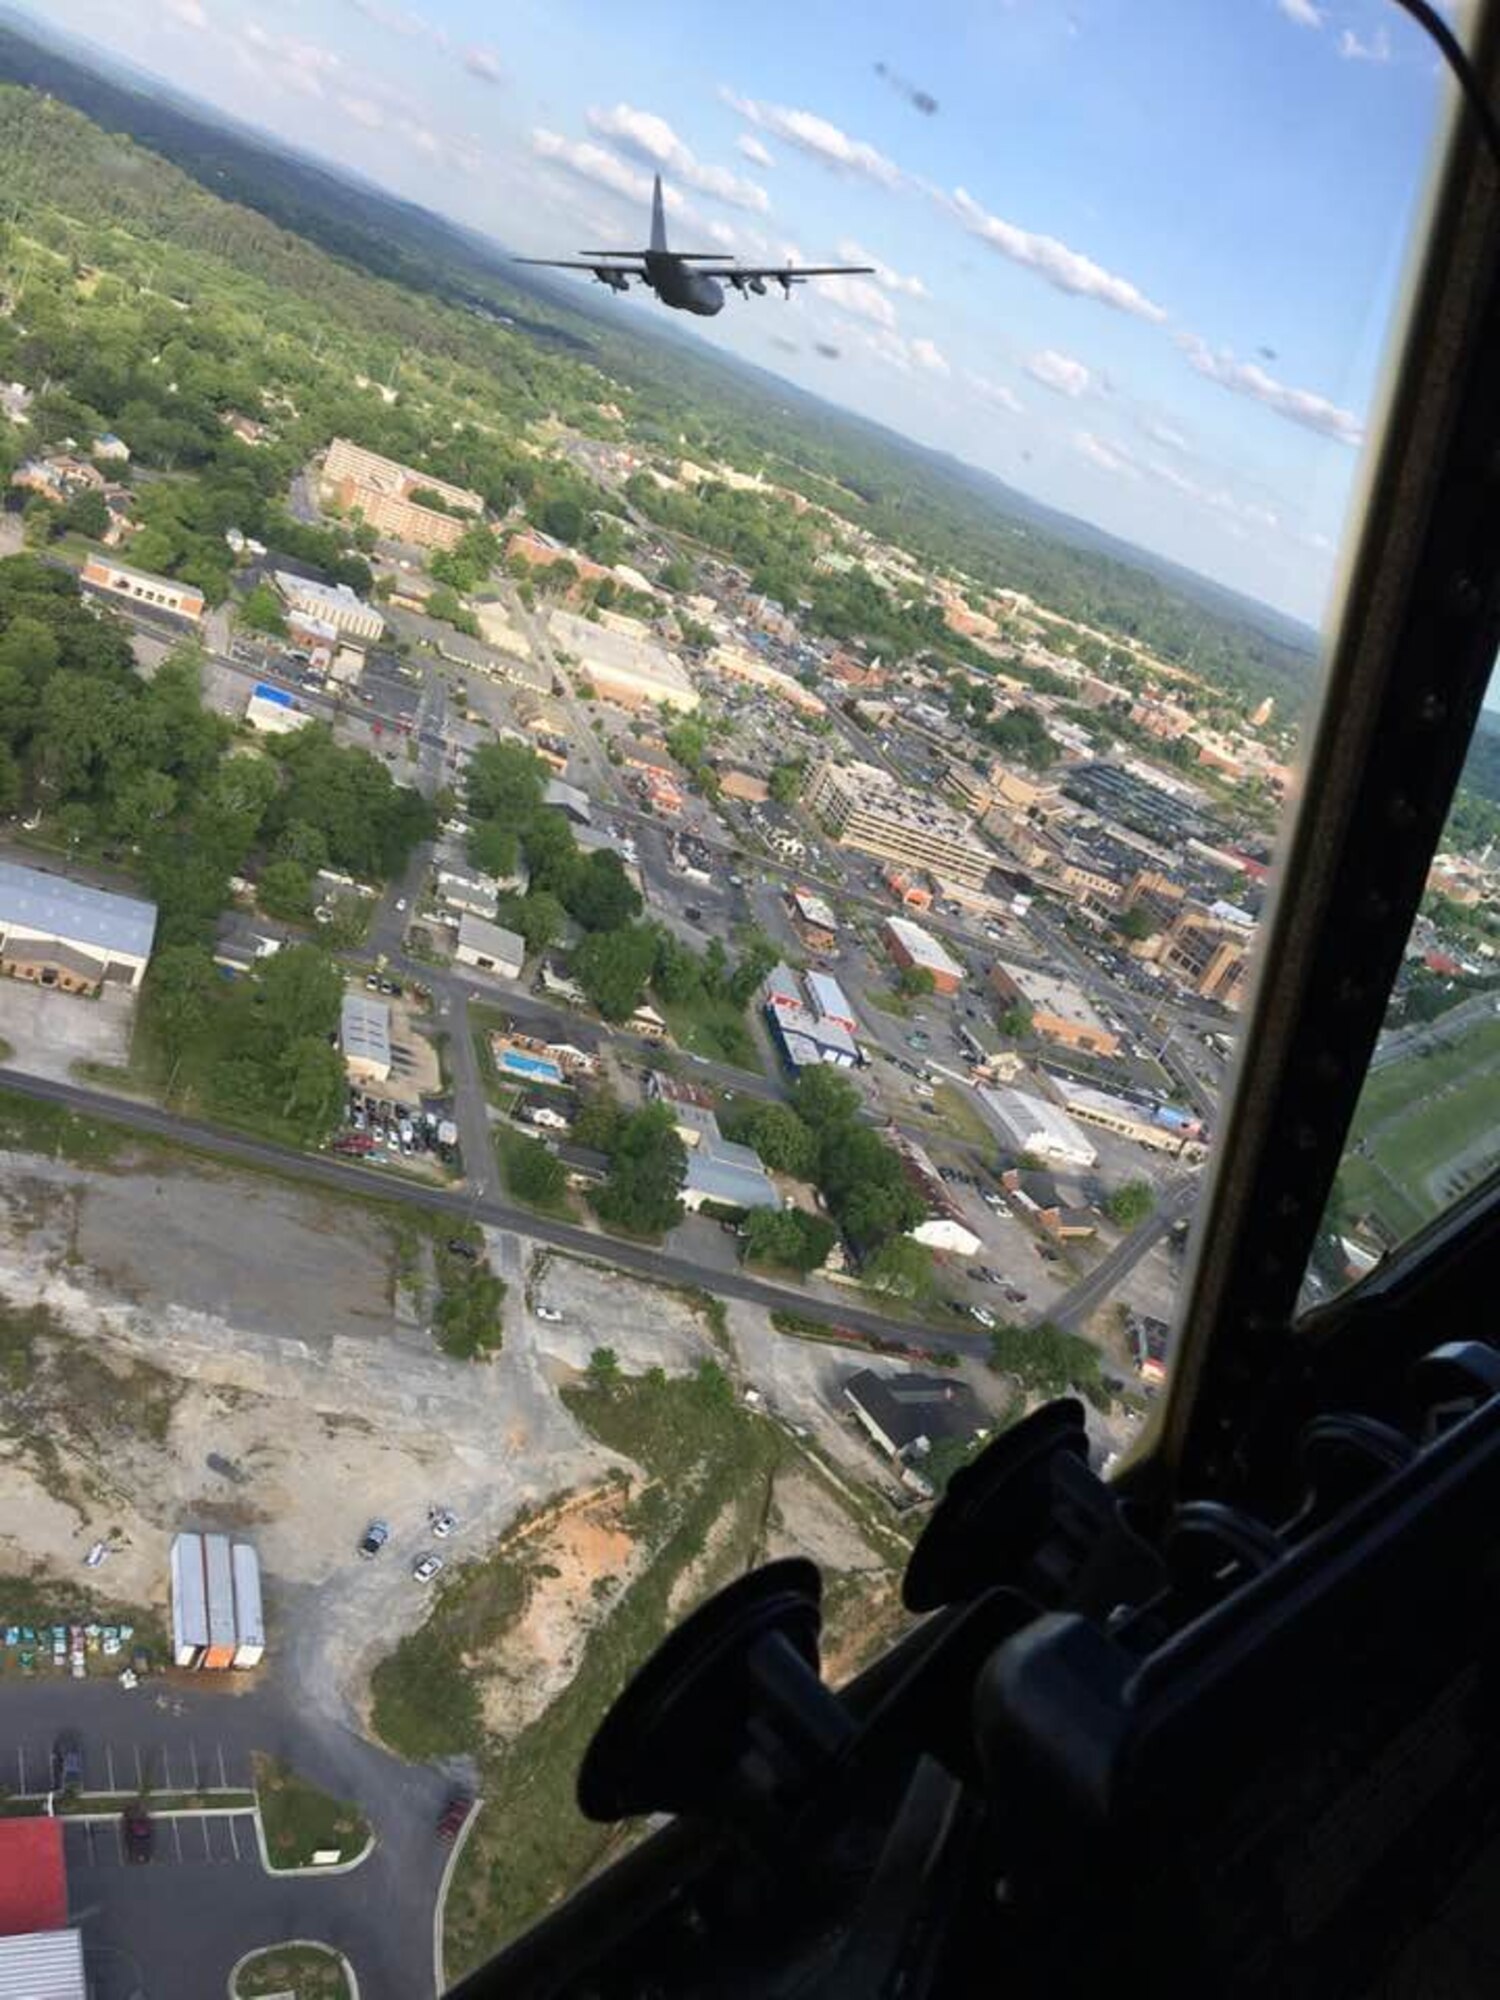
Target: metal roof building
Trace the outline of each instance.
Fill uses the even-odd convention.
[[[139,987],[150,956],[157,919],[157,907],[151,902],[103,890],[20,864],[0,860],[0,972],[46,984],[93,991],[106,981]]]
[[[349,1074],[357,1081],[386,1081],[391,1071],[390,1007],[384,1002],[366,993],[348,992],[342,998],[340,1022],[340,1044]]]
[[[945,948],[940,941],[909,920],[898,916],[885,918],[883,927],[894,956],[902,963],[930,972],[940,991],[954,991],[964,977],[964,968]]]
[[[1098,1153],[1075,1120],[1059,1108],[1030,1093],[1007,1087],[997,1088],[981,1087],[978,1093],[992,1113],[1003,1135],[1014,1151],[1064,1165],[1090,1169],[1097,1163]]]
[[[525,941],[518,933],[466,913],[461,917],[455,956],[460,963],[495,972],[506,978],[519,978],[524,965]]]
[[[83,2000],[88,2000],[81,1932],[75,1929],[22,1934],[0,1938],[0,2000]]]
[[[755,1152],[749,1147],[721,1138],[716,1129],[712,1136],[705,1134],[699,1144],[688,1152],[682,1198],[685,1207],[695,1210],[708,1201],[740,1209],[780,1208],[780,1199]]]
[[[42,1931],[56,1931],[67,1921],[67,1887],[62,1825],[56,1818],[0,1819],[0,1939]],[[0,1994],[11,1992],[0,1980]]]
[[[834,1022],[853,1034],[857,1026],[857,1017],[851,1003],[836,979],[830,975],[814,970],[807,974],[806,984],[813,1011],[822,1019]]]

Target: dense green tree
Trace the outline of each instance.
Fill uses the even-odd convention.
[[[747,1220],[745,1252],[748,1261],[770,1264],[801,1273],[820,1268],[837,1240],[837,1230],[827,1219],[795,1210],[767,1210],[755,1210]]]
[[[502,898],[497,909],[497,922],[515,931],[524,938],[529,955],[544,951],[564,934],[566,913],[557,898],[545,890],[521,896]]]
[[[237,616],[240,623],[249,629],[275,636],[286,636],[287,626],[281,601],[274,587],[262,578],[245,595],[239,604]]]
[[[152,1031],[168,1054],[174,1058],[196,1039],[207,1017],[210,998],[218,978],[209,950],[199,945],[169,945],[153,953],[145,984],[145,1009]]]
[[[1105,1204],[1107,1215],[1118,1227],[1129,1229],[1144,1221],[1153,1212],[1155,1205],[1155,1194],[1149,1182],[1138,1179],[1124,1183],[1110,1195]]]
[[[670,1106],[656,1102],[621,1118],[610,1149],[610,1176],[595,1198],[595,1207],[601,1219],[633,1234],[656,1235],[672,1227],[681,1216],[679,1195],[686,1170],[686,1150],[676,1128],[674,1115]]]
[[[642,904],[640,895],[627,876],[620,858],[609,850],[598,850],[586,856],[573,873],[564,901],[570,914],[589,932],[609,932],[618,930],[639,914]]]
[[[517,1199],[541,1206],[554,1206],[562,1200],[566,1186],[566,1171],[562,1163],[539,1139],[524,1139],[515,1146],[509,1157],[506,1172],[509,1190]]]
[[[936,1292],[936,1277],[931,1250],[906,1234],[890,1235],[864,1262],[861,1268],[862,1279],[873,1289],[895,1296],[922,1301],[930,1299]]]
[[[517,830],[497,819],[481,821],[470,831],[467,847],[469,859],[480,872],[502,880],[514,876],[520,856],[520,842]]]
[[[749,1142],[767,1167],[802,1180],[810,1179],[816,1171],[820,1148],[816,1134],[793,1109],[784,1104],[765,1104],[756,1110],[749,1128]]]
[[[896,981],[898,991],[904,996],[912,998],[931,996],[936,990],[936,981],[933,972],[925,966],[910,965],[901,968]]]
[[[594,932],[583,939],[572,955],[572,972],[590,1001],[608,1021],[624,1021],[640,1003],[657,957],[657,936],[652,926],[628,925],[616,930]]]
[[[96,489],[86,488],[72,496],[57,512],[55,526],[58,532],[72,531],[92,540],[99,540],[109,531],[111,518],[104,496]]]
[[[507,742],[483,744],[475,753],[467,769],[467,790],[470,809],[477,821],[491,820],[516,830],[527,826],[540,806],[548,770],[538,757],[524,746]]]
[[[268,915],[292,922],[308,920],[312,911],[311,883],[307,871],[294,860],[284,858],[269,862],[261,871],[257,884],[257,902]]]
[[[804,1070],[792,1090],[792,1104],[799,1117],[815,1133],[846,1126],[857,1117],[860,1101],[858,1088],[830,1066]]]

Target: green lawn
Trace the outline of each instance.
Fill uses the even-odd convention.
[[[112,1166],[124,1151],[149,1152],[156,1148],[156,1141],[138,1137],[109,1124],[75,1114],[62,1106],[32,1099],[19,1093],[0,1089],[0,1149],[36,1152],[86,1166]]]
[[[745,1011],[727,999],[713,1000],[702,998],[675,1004],[657,1003],[673,1039],[683,1050],[754,1073],[764,1074],[765,1066],[761,1051],[748,1025]]]
[[[261,2000],[261,1996],[290,1996],[292,2000],[349,2000],[350,1990],[338,1956],[317,1946],[291,1944],[271,1947],[244,1963],[236,1976],[234,1990],[237,2000]]]
[[[346,1861],[363,1849],[369,1837],[368,1823],[353,1805],[334,1799],[294,1773],[285,1763],[256,1752],[253,1768],[271,1867],[287,1869],[310,1866],[315,1852],[338,1850]]]
[[[913,1009],[913,1002],[893,989],[873,986],[866,988],[865,996],[871,1004],[886,1013],[905,1019],[910,1019]]]
[[[994,1151],[997,1142],[994,1134],[979,1111],[973,1092],[952,1083],[940,1083],[934,1088],[933,1107],[941,1116],[945,1130],[955,1137]]]
[[[1441,1169],[1474,1147],[1477,1154],[1468,1171],[1476,1180],[1484,1168],[1485,1141],[1500,1127],[1500,1021],[1484,1020],[1457,1043],[1439,1046],[1375,1072],[1368,1080],[1357,1111],[1348,1152],[1340,1169],[1340,1184],[1350,1213],[1372,1213],[1397,1240],[1411,1234],[1455,1199],[1441,1187]]]

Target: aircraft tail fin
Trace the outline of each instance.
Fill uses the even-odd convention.
[[[665,223],[661,175],[657,174],[654,179],[650,240],[650,250],[664,252],[668,249]]]

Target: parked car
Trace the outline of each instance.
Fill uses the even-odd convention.
[[[432,1532],[436,1538],[446,1538],[453,1533],[458,1524],[456,1515],[450,1510],[443,1509],[436,1512],[432,1517]]]
[[[52,1754],[52,1787],[53,1791],[76,1792],[82,1789],[84,1770],[81,1742],[76,1730],[63,1730],[55,1738]]]
[[[968,1309],[971,1317],[987,1329],[994,1329],[997,1324],[995,1316],[986,1306],[979,1304],[971,1304]]]
[[[540,1320],[547,1323],[562,1323],[563,1315],[558,1309],[541,1304],[535,1307],[535,1316]]]
[[[379,1554],[390,1538],[391,1531],[388,1523],[379,1518],[370,1523],[359,1545],[359,1553],[366,1558],[372,1558]]]
[[[422,1584],[428,1582],[440,1572],[444,1566],[443,1558],[435,1554],[427,1554],[418,1559],[413,1565],[412,1574],[414,1579]]]
[[[122,1832],[125,1857],[128,1863],[140,1865],[150,1862],[154,1844],[154,1825],[143,1805],[137,1803],[126,1808],[122,1815]]]
[[[460,1238],[454,1238],[447,1241],[446,1248],[452,1254],[466,1259],[470,1261],[478,1261],[481,1254],[480,1249]]]
[[[464,1793],[455,1793],[448,1801],[437,1823],[438,1838],[446,1843],[454,1841],[473,1809],[474,1802],[472,1796]]]

